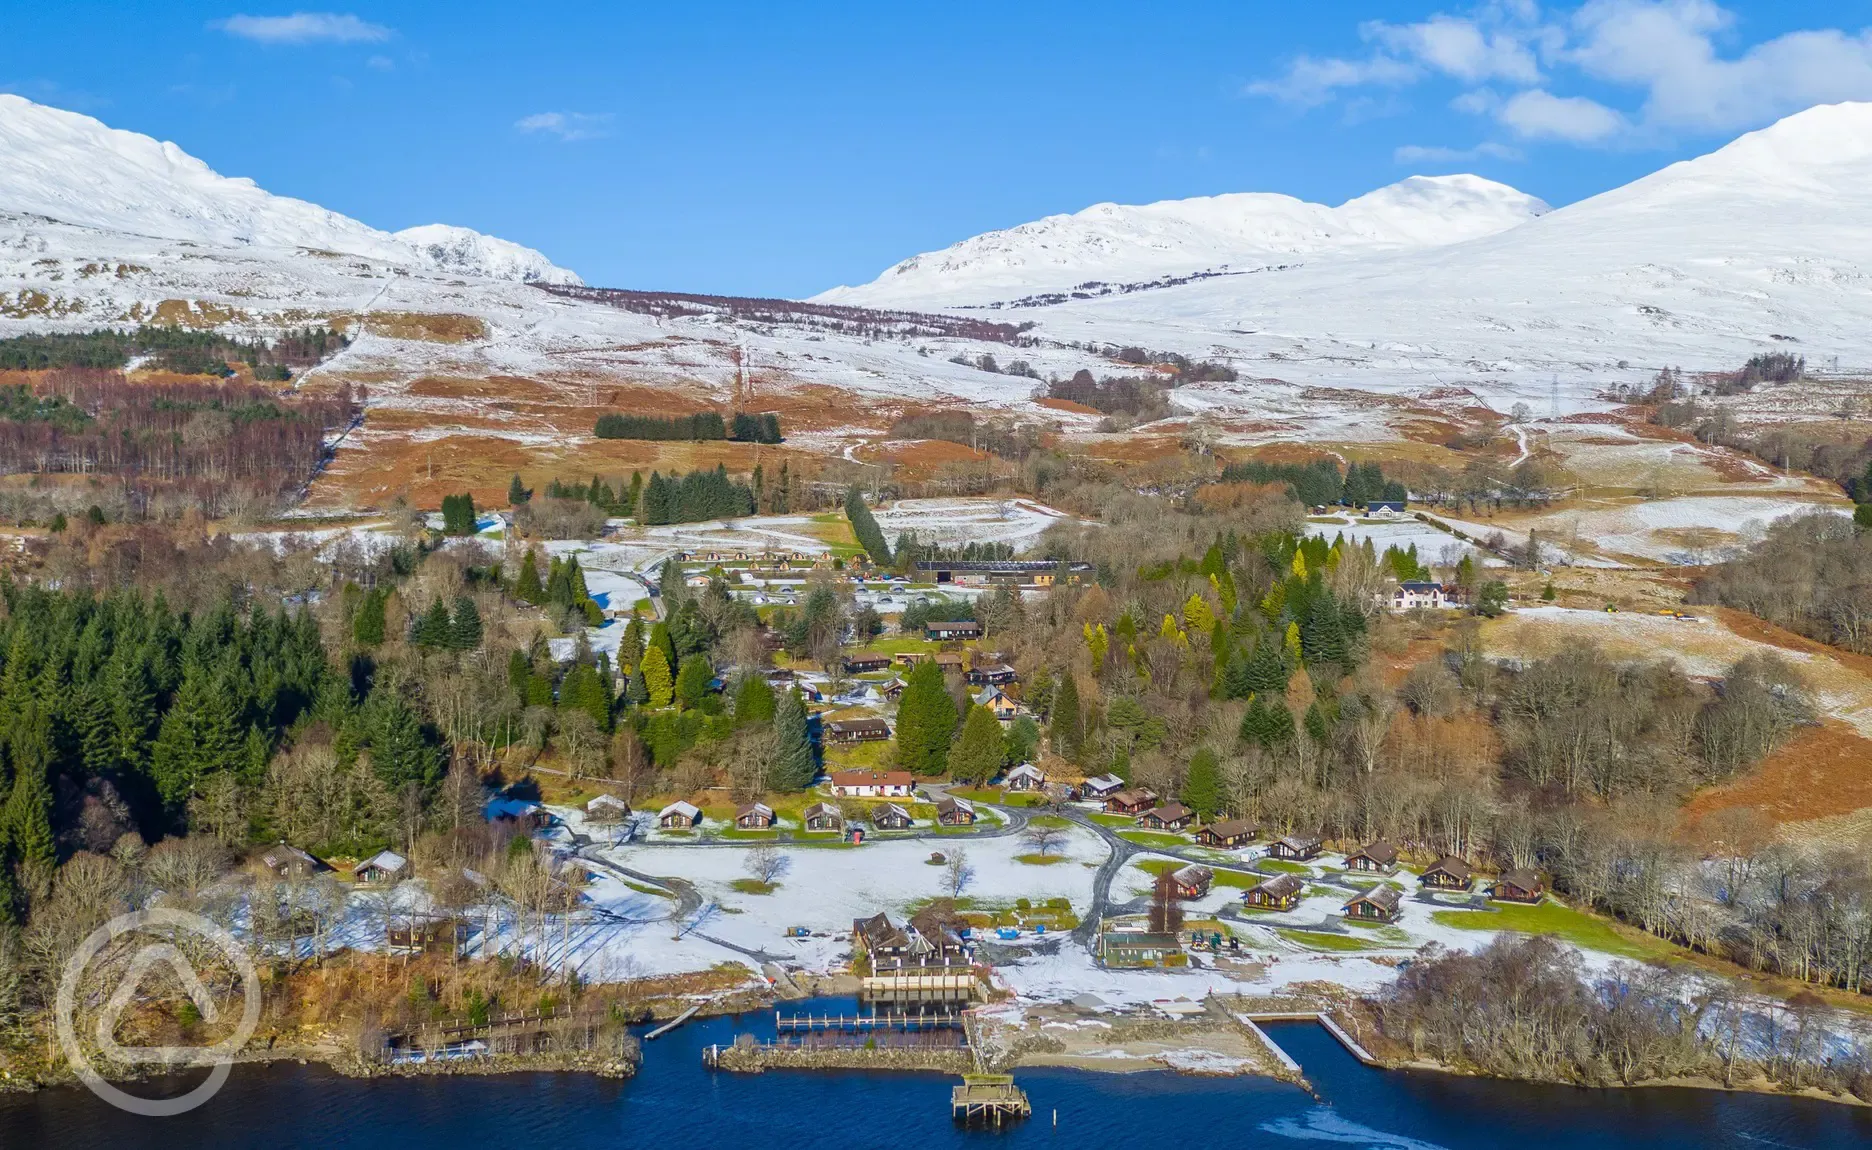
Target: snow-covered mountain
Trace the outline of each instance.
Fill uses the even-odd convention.
[[[578,284],[579,278],[532,249],[465,229],[436,224],[392,234],[307,202],[271,194],[247,179],[222,176],[172,143],[110,127],[89,116],[44,106],[14,95],[0,94],[0,212],[37,216],[107,232],[187,242],[213,248],[249,248],[283,252],[336,252],[393,262],[419,269],[498,279]]]
[[[1438,247],[1511,229],[1550,210],[1544,202],[1505,185],[1471,175],[1410,178],[1333,207],[1270,193],[1241,193],[1135,205],[1105,204],[970,238],[943,250],[911,257],[864,286],[835,288],[814,298],[819,301],[875,306],[978,306],[1073,289],[1089,283],[1132,285],[1208,272],[1243,272],[1285,266],[1319,256]]]

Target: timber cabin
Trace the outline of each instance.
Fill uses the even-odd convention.
[[[1105,800],[1124,789],[1124,781],[1116,775],[1108,774],[1087,779],[1081,788],[1081,793],[1089,800]]]
[[[1247,845],[1255,836],[1258,829],[1253,822],[1245,819],[1231,819],[1200,827],[1194,832],[1198,844],[1214,848],[1233,849]]]
[[[1083,562],[1068,563],[1046,560],[992,560],[988,561],[918,561],[915,565],[918,581],[969,586],[1052,587],[1063,577],[1066,583],[1076,585],[1091,569],[1091,565]]]
[[[1473,879],[1473,870],[1463,859],[1452,855],[1445,855],[1420,874],[1420,885],[1434,889],[1466,892],[1470,889]]]
[[[1298,876],[1291,874],[1282,874],[1267,880],[1244,892],[1241,898],[1245,905],[1261,909],[1284,911],[1293,909],[1301,899],[1305,885]]]
[[[1122,790],[1112,794],[1106,800],[1106,812],[1115,814],[1137,816],[1152,808],[1157,803],[1157,796],[1146,787],[1127,790]]]
[[[1346,856],[1346,870],[1351,871],[1390,874],[1396,871],[1398,863],[1398,853],[1395,847],[1386,840],[1380,839]]]
[[[1137,822],[1140,827],[1159,830],[1181,830],[1191,825],[1195,819],[1195,812],[1180,802],[1172,802],[1145,811],[1138,816]]]
[[[977,663],[966,672],[965,678],[968,683],[975,686],[1003,686],[1016,682],[1019,676],[1013,669],[1002,662]]]
[[[870,819],[874,826],[881,830],[902,830],[909,829],[913,820],[904,808],[894,803],[884,803],[870,811]]]
[[[1544,884],[1537,872],[1527,869],[1513,869],[1502,874],[1489,888],[1489,897],[1494,900],[1526,904],[1538,904],[1543,901],[1545,894]]]
[[[1197,864],[1190,864],[1170,873],[1170,879],[1175,897],[1186,900],[1202,898],[1210,892],[1214,881],[1214,873],[1210,868]]]
[[[354,867],[354,876],[358,882],[375,885],[394,883],[409,877],[410,865],[408,860],[394,851],[385,850]]]
[[[842,662],[844,671],[848,676],[888,670],[891,665],[891,658],[886,654],[867,652],[861,652],[846,657]]]
[[[983,632],[982,623],[970,620],[958,621],[933,621],[927,624],[926,631],[927,638],[932,641],[951,641],[981,639]]]
[[[470,935],[468,924],[458,918],[444,917],[417,917],[396,919],[386,927],[386,951],[397,955],[439,954],[451,957],[460,957]]]
[[[896,661],[910,667],[925,661],[934,662],[944,674],[961,673],[964,664],[962,653],[954,651],[939,651],[935,652],[913,651],[900,653],[895,657]]]
[[[1341,911],[1343,917],[1357,921],[1387,923],[1394,921],[1399,914],[1400,896],[1396,888],[1386,885],[1378,885],[1355,896],[1344,904]]]
[[[685,801],[677,801],[662,809],[658,815],[658,827],[664,829],[683,829],[696,827],[702,820],[702,813],[700,809]]]
[[[738,808],[734,821],[737,829],[767,829],[774,826],[776,819],[775,810],[763,803],[755,802]]]
[[[935,804],[938,824],[945,826],[961,826],[972,825],[976,820],[976,813],[972,804],[962,799],[945,796]]]
[[[1110,930],[1101,932],[1098,938],[1098,956],[1107,967],[1158,967],[1168,965],[1183,955],[1180,937],[1173,933],[1153,933],[1138,931]]]
[[[1036,791],[1044,789],[1047,780],[1045,774],[1030,762],[1024,762],[1008,770],[1004,779],[1004,788],[1009,791]]]
[[[1322,851],[1323,841],[1318,834],[1293,834],[1282,836],[1276,840],[1267,848],[1269,857],[1291,861],[1309,861],[1317,857]]]
[[[828,741],[837,744],[851,744],[888,740],[891,736],[890,725],[882,718],[858,718],[832,721],[824,725]]]
[[[842,831],[844,827],[844,818],[842,813],[836,806],[823,802],[816,802],[806,807],[802,813],[802,820],[805,831]]]
[[[262,861],[268,870],[282,877],[305,878],[333,869],[328,865],[307,852],[282,841],[262,856]]]
[[[983,687],[973,698],[974,705],[988,707],[996,719],[1004,723],[1013,721],[1018,716],[1018,705],[996,686]]]
[[[833,772],[830,777],[833,794],[839,797],[908,797],[913,793],[915,778],[909,771],[846,770]]]
[[[593,798],[586,805],[586,815],[588,820],[594,822],[617,822],[629,817],[633,813],[627,801],[612,794],[604,793]]]

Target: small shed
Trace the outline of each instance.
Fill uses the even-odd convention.
[[[838,831],[844,828],[844,815],[837,807],[825,802],[815,802],[804,809],[802,813],[802,821],[805,831]]]
[[[1210,892],[1214,881],[1214,873],[1210,868],[1197,864],[1190,864],[1171,873],[1171,880],[1176,896],[1181,899],[1195,899],[1204,897]]]
[[[442,916],[420,916],[394,920],[386,928],[386,948],[389,953],[402,955],[439,954],[455,957],[460,956],[471,933],[467,923],[458,918]]]
[[[589,800],[585,807],[588,820],[595,822],[618,822],[629,817],[632,811],[628,802],[615,795],[604,793]]]
[[[1361,921],[1388,923],[1394,921],[1399,914],[1400,896],[1396,888],[1386,885],[1377,885],[1355,896],[1343,904],[1341,913],[1346,918]]]
[[[739,829],[767,829],[774,825],[776,819],[775,810],[763,803],[755,802],[738,807],[735,817],[735,826]]]
[[[1106,810],[1110,813],[1137,816],[1156,805],[1158,796],[1147,788],[1137,788],[1117,791],[1106,799]]]
[[[1254,839],[1258,829],[1254,823],[1246,819],[1230,819],[1199,827],[1195,833],[1196,840],[1202,845],[1215,848],[1232,849],[1246,845]]]
[[[1277,839],[1267,848],[1270,857],[1292,861],[1308,861],[1318,856],[1323,849],[1323,839],[1317,834],[1290,834]]]
[[[357,865],[354,869],[354,876],[358,882],[374,885],[395,883],[409,876],[410,864],[405,857],[393,851],[385,850]]]
[[[1394,873],[1398,864],[1398,852],[1394,845],[1385,840],[1380,839],[1348,855],[1346,861],[1346,870],[1368,873]]]
[[[972,804],[966,800],[950,796],[945,796],[937,801],[935,807],[939,824],[946,826],[959,826],[972,825],[976,820],[976,812]]]
[[[1291,874],[1283,874],[1267,880],[1248,890],[1241,896],[1244,904],[1253,908],[1284,911],[1293,909],[1299,902],[1304,890],[1304,884],[1298,876]]]
[[[1518,868],[1503,873],[1489,888],[1490,899],[1527,904],[1538,904],[1545,898],[1545,885],[1538,873],[1530,869]]]
[[[1195,812],[1180,802],[1171,802],[1147,810],[1138,816],[1138,825],[1149,829],[1166,830],[1181,830],[1193,824],[1195,820]]]
[[[908,829],[912,824],[912,820],[908,812],[896,803],[883,803],[872,809],[870,816],[871,821],[875,827],[881,830],[887,829],[896,830]]]
[[[1420,877],[1420,885],[1442,890],[1469,891],[1473,880],[1473,870],[1462,858],[1447,854],[1424,870]]]
[[[679,800],[663,808],[658,815],[658,827],[665,829],[683,829],[696,827],[702,820],[702,813],[699,808],[688,802]]]
[[[1045,774],[1031,762],[1023,762],[1008,771],[1004,779],[1005,789],[1011,791],[1036,791],[1044,789],[1047,780]]]

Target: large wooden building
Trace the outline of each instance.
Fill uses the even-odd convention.
[[[1293,909],[1299,903],[1304,891],[1304,883],[1298,876],[1291,874],[1282,874],[1269,879],[1246,891],[1242,896],[1242,902],[1247,906],[1259,909],[1285,911]]]

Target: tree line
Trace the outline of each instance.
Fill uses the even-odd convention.
[[[770,444],[782,443],[779,416],[774,413],[734,413],[731,423],[714,411],[683,416],[665,417],[608,413],[599,417],[593,433],[599,438],[614,439],[703,441],[732,439],[737,441]]]
[[[1353,464],[1342,473],[1337,462],[1327,457],[1302,464],[1277,464],[1251,460],[1225,466],[1218,479],[1224,483],[1277,483],[1286,485],[1293,496],[1307,506],[1347,505],[1359,508],[1372,501],[1407,501],[1410,492],[1402,482],[1386,477],[1380,465],[1374,462]]]
[[[136,356],[149,356],[151,367],[180,374],[225,376],[231,374],[229,362],[245,362],[259,379],[289,379],[290,369],[312,366],[349,344],[348,338],[324,326],[288,330],[270,342],[263,340],[244,341],[212,331],[198,331],[179,327],[143,325],[128,331],[101,329],[85,333],[42,333],[0,339],[0,370],[122,369]]]

